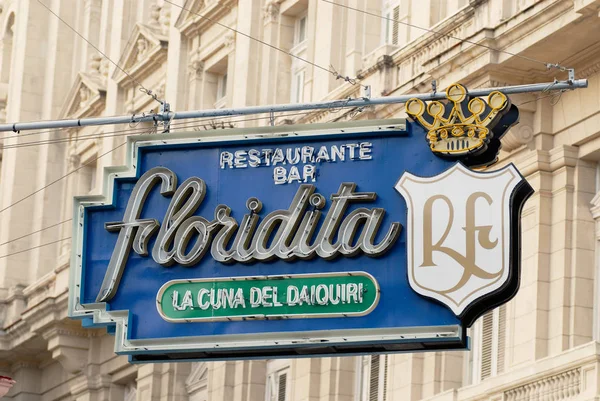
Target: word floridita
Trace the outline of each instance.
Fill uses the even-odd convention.
[[[245,203],[250,213],[244,215],[240,224],[231,216],[231,209],[225,205],[216,206],[213,221],[193,214],[201,204],[206,194],[206,183],[198,177],[190,177],[178,187],[175,173],[164,167],[154,167],[141,176],[131,194],[122,221],[104,224],[106,229],[119,235],[96,302],[104,302],[114,298],[131,249],[140,256],[148,256],[148,242],[158,232],[152,251],[152,257],[156,263],[167,267],[175,263],[189,267],[199,262],[210,248],[212,257],[220,263],[262,261],[277,258],[288,261],[295,258],[308,259],[317,256],[330,260],[338,255],[353,256],[361,252],[370,256],[379,256],[391,248],[400,233],[401,225],[397,222],[391,223],[387,233],[379,243],[374,243],[385,213],[383,208],[357,208],[344,217],[345,212],[351,203],[375,201],[377,195],[373,192],[354,192],[356,183],[342,183],[337,193],[331,196],[331,205],[319,230],[315,235],[326,201],[324,196],[315,192],[314,185],[306,184],[300,185],[288,209],[274,211],[266,215],[259,224],[262,202],[256,198],[251,198]],[[172,197],[161,225],[157,219],[139,219],[145,202],[153,187],[160,184],[161,195]]]

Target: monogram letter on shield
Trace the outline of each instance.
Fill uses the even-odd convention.
[[[458,316],[470,305],[478,299],[500,288],[509,278],[511,220],[510,215],[510,201],[513,190],[523,179],[512,164],[498,171],[484,173],[472,171],[459,163],[435,177],[418,177],[406,172],[402,175],[395,188],[406,200],[408,210],[406,235],[409,285],[419,294],[436,299],[446,305]]]

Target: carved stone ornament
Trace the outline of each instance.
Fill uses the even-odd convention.
[[[162,7],[160,11],[159,23],[160,23],[161,30],[163,33],[167,32],[170,26],[171,12],[170,8],[166,7]]]
[[[200,52],[200,48],[197,49],[189,53],[189,65],[188,63],[189,77],[192,78],[201,78],[204,71],[204,62],[201,58]]]
[[[101,68],[102,70],[102,64],[103,58],[100,54],[96,53],[91,55],[89,65],[89,71],[91,75],[102,75]]]
[[[150,15],[150,19],[148,23],[151,26],[157,28],[160,26],[159,18],[160,18],[161,11],[161,7],[157,4],[153,4],[151,7]]]
[[[190,78],[201,78],[204,70],[204,62],[196,58],[195,58],[190,62],[189,67]]]
[[[139,63],[144,57],[149,48],[150,47],[147,39],[143,37],[140,36],[136,43],[137,48],[137,52],[136,59]]]
[[[269,23],[273,23],[278,21],[280,10],[280,5],[277,0],[273,0],[268,2],[267,2],[264,8],[264,16],[263,14],[264,22],[265,24]]]
[[[79,90],[79,107],[81,108],[85,107],[88,101],[91,97],[91,93],[89,89],[85,86],[82,85]]]
[[[235,42],[236,35],[235,32],[231,31],[230,31],[224,36],[224,43],[225,47],[233,47],[233,45]]]
[[[81,156],[77,154],[71,154],[69,157],[69,164],[70,168],[75,168],[79,167],[81,159]]]

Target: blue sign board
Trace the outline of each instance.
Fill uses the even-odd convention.
[[[329,125],[271,127],[131,137],[127,149],[128,167],[106,169],[104,196],[76,198],[69,315],[83,319],[86,326],[106,326],[116,334],[115,351],[137,362],[390,352],[431,349],[461,349],[467,347],[466,327],[489,308],[512,297],[518,285],[518,211],[530,191],[513,165],[493,173],[475,173],[453,159],[437,157],[425,139],[426,133],[420,126],[402,119]],[[487,265],[484,259],[490,255],[504,261]],[[465,196],[452,194],[462,189]]]

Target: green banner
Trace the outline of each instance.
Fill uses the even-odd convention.
[[[364,272],[342,272],[338,273],[309,274],[278,276],[258,276],[212,279],[172,280],[162,286],[157,295],[157,310],[166,321],[177,322],[290,318],[335,317],[361,316],[367,314],[375,308],[379,300],[379,286],[372,276]]]

